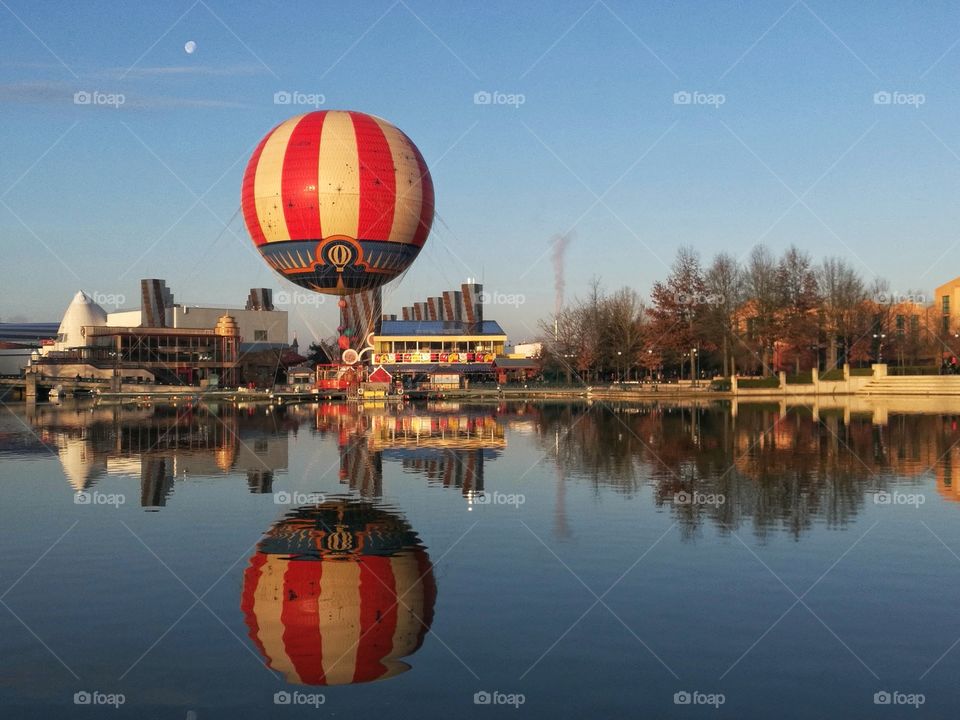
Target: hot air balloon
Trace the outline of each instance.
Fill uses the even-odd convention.
[[[418,650],[432,622],[436,591],[431,562],[418,538],[403,518],[368,502],[342,498],[296,509],[274,525],[261,542],[245,573],[241,606],[251,637],[271,668],[281,672],[290,684],[333,685],[369,682],[389,678],[411,669],[402,659]]]
[[[248,232],[266,262],[285,278],[308,290],[342,296],[377,288],[404,272],[418,255],[429,234],[434,216],[434,191],[430,174],[419,150],[403,132],[386,120],[355,111],[318,111],[295,116],[280,124],[264,137],[250,159],[243,178],[241,204]],[[351,343],[341,339],[342,350]]]

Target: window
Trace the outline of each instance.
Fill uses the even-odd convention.
[[[946,315],[950,315],[950,299],[949,295],[944,295],[946,296],[942,296],[942,314]]]
[[[901,337],[904,333],[905,325],[905,317],[902,315],[896,315],[896,326],[897,334]]]
[[[268,334],[266,330],[254,330],[254,341],[259,342],[266,342],[268,338]]]

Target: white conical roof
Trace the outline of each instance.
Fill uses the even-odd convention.
[[[107,312],[82,291],[78,291],[65,312],[59,328],[56,346],[58,350],[87,345],[86,340],[81,332],[82,326],[105,326],[107,322]]]

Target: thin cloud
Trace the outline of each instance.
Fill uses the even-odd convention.
[[[75,105],[75,94],[82,92],[96,92],[123,95],[123,101],[118,109],[228,108],[232,109],[253,107],[248,104],[217,98],[172,96],[166,95],[145,95],[94,84],[84,87],[79,87],[58,81],[31,81],[33,82],[0,83],[0,104],[11,105]]]

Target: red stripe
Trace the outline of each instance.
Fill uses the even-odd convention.
[[[318,600],[321,588],[322,562],[318,561],[301,560],[289,562],[284,578],[281,618],[283,629],[283,644],[287,654],[303,683],[315,685],[326,683],[323,667],[322,639],[320,628]]]
[[[379,124],[371,117],[362,113],[350,112],[357,140],[359,171],[359,198],[358,239],[373,240],[388,240],[392,226],[396,199],[395,167],[389,144]]]
[[[365,682],[381,678],[389,669],[381,662],[390,655],[393,649],[393,637],[396,629],[398,613],[397,590],[389,557],[363,557],[360,563],[360,627],[362,636],[357,649],[357,656],[353,682]]]
[[[261,577],[261,569],[266,562],[268,556],[258,552],[251,558],[249,567],[244,572],[243,590],[241,597],[241,609],[244,615],[250,638],[257,647],[263,657],[269,661],[264,647],[259,638],[259,624],[255,612],[255,593]]]
[[[269,138],[273,134],[273,130],[262,139],[249,161],[243,179],[241,193],[241,204],[246,225],[249,233],[255,244],[259,246],[267,242],[258,218],[254,194],[254,185],[257,168],[262,150]]]
[[[326,111],[308,113],[298,122],[291,135],[284,154],[281,182],[281,193],[289,238],[293,240],[318,240],[322,237],[318,193],[319,155],[321,134]]]
[[[404,136],[413,151],[418,162],[421,186],[421,209],[417,228],[413,239],[412,244],[418,247],[422,247],[430,232],[434,216],[434,207],[435,199],[432,179],[423,157],[414,143]]]

